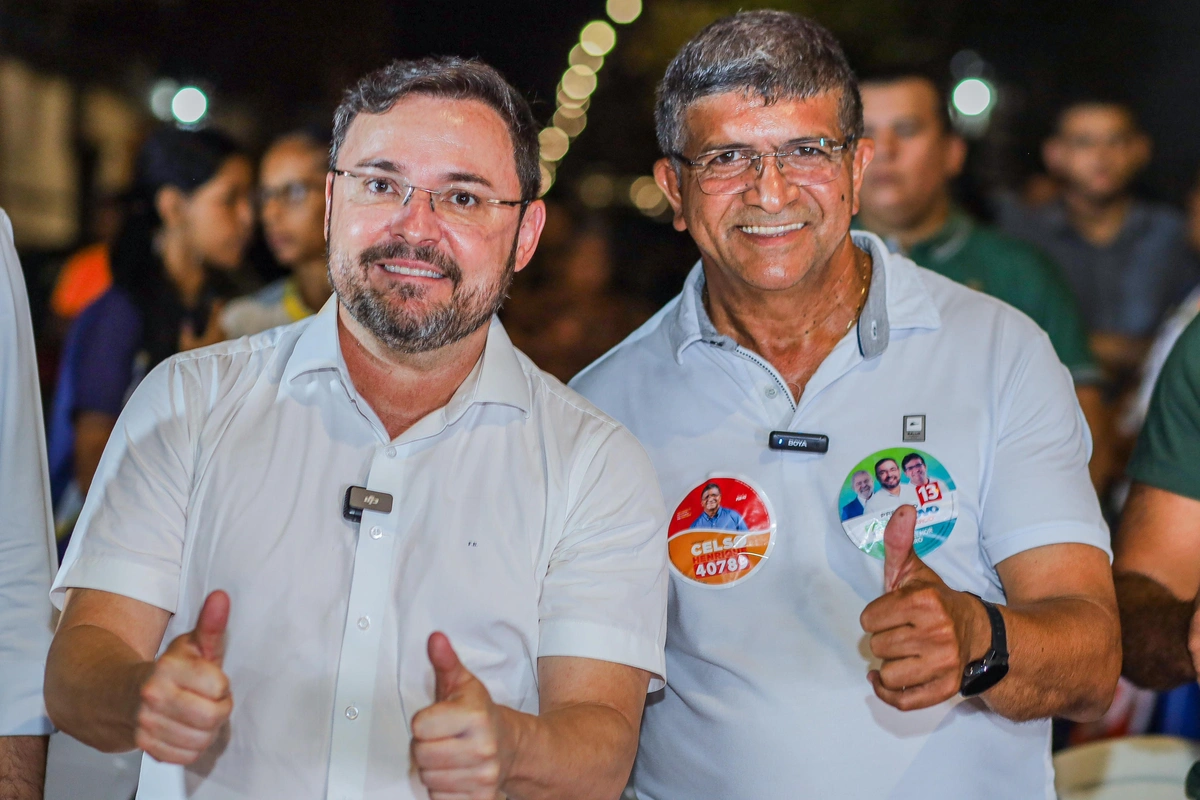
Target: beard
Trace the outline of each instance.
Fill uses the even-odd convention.
[[[514,275],[517,242],[515,238],[503,274],[493,284],[475,289],[464,289],[462,270],[454,259],[432,246],[413,246],[401,241],[375,245],[361,252],[355,262],[350,258],[330,251],[327,259],[330,283],[341,302],[354,319],[395,353],[414,354],[433,351],[455,343],[487,324],[503,305]],[[426,263],[442,272],[452,284],[452,294],[448,301],[422,312],[410,310],[408,301],[421,301],[429,291],[425,287],[403,284],[386,291],[380,291],[369,284],[367,273],[376,262],[401,259]],[[396,307],[396,299],[403,301]]]

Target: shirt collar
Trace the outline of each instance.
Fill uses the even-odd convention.
[[[533,405],[530,385],[516,350],[499,320],[493,316],[490,323],[484,351],[478,362],[443,409],[447,423],[457,420],[473,404],[496,403],[515,407],[528,416]],[[331,296],[319,312],[312,317],[298,339],[283,373],[282,381],[287,385],[303,375],[320,371],[336,371],[350,397],[356,394],[341,352],[338,333],[338,302],[336,294]]]
[[[940,325],[940,315],[914,264],[905,257],[890,253],[880,238],[872,233],[855,230],[850,233],[855,244],[872,258],[872,275],[867,297],[857,324],[857,339],[861,355],[868,360],[881,354],[887,349],[892,329],[937,329]],[[716,331],[704,307],[702,296],[705,281],[702,263],[698,262],[688,275],[677,306],[668,321],[668,335],[676,361],[681,364],[684,350],[699,340],[724,349],[736,349],[736,342]]]

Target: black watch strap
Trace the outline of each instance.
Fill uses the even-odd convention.
[[[964,670],[960,691],[965,698],[980,694],[998,683],[1008,672],[1008,655],[1006,628],[1002,614],[995,605],[976,596],[983,605],[988,616],[991,629],[991,644],[989,650],[982,659],[969,663]]]

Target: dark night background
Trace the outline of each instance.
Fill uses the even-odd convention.
[[[570,206],[578,181],[593,170],[631,176],[647,173],[656,154],[650,115],[654,84],[675,49],[704,23],[740,7],[777,6],[809,14],[832,28],[842,39],[857,69],[866,70],[897,62],[948,63],[955,52],[972,48],[988,63],[987,74],[1002,92],[988,133],[973,148],[971,170],[962,187],[968,196],[1018,182],[1039,165],[1038,146],[1060,101],[1082,95],[1113,97],[1131,102],[1156,144],[1155,160],[1141,181],[1144,193],[1178,203],[1193,182],[1200,159],[1200,73],[1200,4],[1192,0],[1068,0],[1054,4],[1029,0],[795,0],[772,3],[711,0],[646,0],[644,12],[632,25],[618,26],[618,42],[602,70],[585,129],[565,158],[549,197]],[[67,76],[75,86],[103,84],[143,103],[151,81],[162,76],[199,84],[209,92],[214,122],[233,111],[249,123],[241,137],[259,148],[274,135],[303,124],[326,124],[340,91],[357,76],[391,58],[437,53],[477,56],[496,66],[532,100],[542,122],[553,113],[556,86],[584,23],[604,16],[604,0],[557,3],[540,0],[469,0],[417,3],[380,0],[334,3],[323,0],[208,0],[0,0],[0,55],[14,56],[38,69]],[[616,239],[642,247],[638,261],[666,262],[654,276],[619,268],[623,282],[659,302],[672,294],[691,257],[684,242],[665,226],[628,208],[610,213],[612,223],[631,232]],[[81,164],[89,163],[82,143]]]

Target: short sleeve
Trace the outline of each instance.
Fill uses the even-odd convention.
[[[120,413],[133,378],[133,367],[142,332],[141,316],[122,291],[110,291],[80,316],[70,334],[70,345],[73,361],[69,367],[73,372],[73,399],[70,414],[86,411],[103,412],[115,416]]]
[[[1099,547],[1111,556],[1110,539],[1088,471],[1091,444],[1087,426],[1075,396],[1072,381],[1055,354],[1045,334],[1015,330],[1018,321],[1006,320],[1005,339],[1019,341],[1017,352],[1002,360],[1006,374],[1001,374],[995,448],[984,488],[981,535],[984,550],[992,566],[1022,551],[1051,544],[1078,543]]]
[[[0,507],[4,514],[0,527],[0,736],[49,734],[52,727],[43,706],[43,673],[52,630],[52,611],[47,595],[54,569],[55,552],[52,535],[45,441],[32,326],[25,285],[7,216],[0,210]]]
[[[1200,317],[1188,325],[1167,357],[1151,398],[1149,410],[1128,469],[1129,475],[1136,481],[1186,497],[1200,500],[1200,461],[1196,458],[1200,441]]]
[[[158,365],[139,385],[119,417],[105,449],[51,593],[52,602],[60,609],[67,588],[89,588],[120,594],[174,612],[179,589],[186,520],[194,460],[186,398],[188,381],[177,357]]]
[[[667,576],[665,527],[667,515],[652,464],[637,440],[624,428],[613,427],[597,436],[601,440],[580,454],[578,467],[571,470],[571,498],[565,529],[551,557],[540,603],[540,656],[572,656],[615,662],[652,672],[651,692],[664,686]]]

